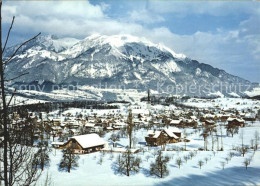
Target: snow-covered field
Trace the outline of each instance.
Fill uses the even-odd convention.
[[[253,109],[260,108],[260,102],[255,100],[245,99],[247,100],[240,98],[226,98],[208,99],[204,99],[190,98],[192,99],[188,99],[184,104],[190,106],[201,108],[212,108],[217,107],[220,109],[233,109],[235,108],[237,110],[249,109]]]
[[[184,151],[185,143],[181,142],[172,144],[167,144],[163,154],[169,156],[170,160],[167,166],[169,171],[169,175],[163,178],[159,178],[150,174],[150,164],[154,162],[156,158],[155,152],[162,149],[160,146],[156,147],[149,147],[145,145],[145,136],[147,136],[148,129],[141,128],[133,132],[133,147],[142,150],[134,155],[142,159],[138,173],[131,173],[129,177],[123,174],[118,173],[116,164],[119,153],[103,152],[96,152],[88,154],[79,155],[78,167],[73,168],[70,173],[59,170],[59,166],[62,156],[62,150],[54,149],[50,153],[50,157],[51,161],[49,166],[45,168],[36,185],[44,185],[47,175],[50,180],[51,185],[78,186],[92,185],[96,186],[111,185],[207,185],[260,185],[260,148],[256,151],[250,148],[244,157],[234,148],[244,145],[251,146],[251,140],[254,140],[254,135],[256,131],[260,134],[260,121],[250,122],[246,122],[246,127],[240,127],[238,133],[233,136],[227,134],[226,129],[223,122],[216,121],[217,134],[219,137],[219,143],[215,140],[212,147],[212,137],[208,135],[207,144],[208,151],[198,150],[204,148],[204,139],[202,135],[201,121],[197,129],[191,128],[179,128],[182,133],[186,132],[187,138],[191,141],[186,143],[186,151]],[[220,98],[208,100],[191,98],[181,104],[209,110],[222,111],[232,110],[245,111],[247,114],[248,108],[256,114],[260,107],[260,101],[238,98]],[[60,114],[58,110],[49,113],[49,119],[59,118],[64,122],[67,115],[71,115],[70,120],[80,114],[84,117],[96,115],[98,117],[104,117],[110,115],[120,115],[124,118],[128,116],[129,103],[115,103],[120,107],[117,109],[90,109],[70,108]],[[150,105],[149,109],[153,111],[153,115],[160,114],[166,111],[172,111],[181,109],[174,105],[167,106],[159,105]],[[117,141],[118,147],[126,147],[129,143],[128,137],[122,137]],[[34,103],[38,103],[40,100],[27,99],[19,97],[15,101]],[[111,144],[110,135],[119,131],[114,131],[105,133],[103,139]],[[148,109],[146,103],[136,102],[140,109]],[[222,135],[224,151],[217,151],[217,146],[221,147],[221,130]],[[246,158],[251,160],[250,164],[246,170],[244,163]],[[195,156],[185,161],[184,157],[189,156],[190,152],[194,152]],[[180,158],[183,162],[179,169],[175,161]],[[135,92],[132,95],[136,94],[136,99],[139,100],[142,94]],[[198,163],[201,159],[204,162],[200,170]],[[234,156],[230,158],[230,152],[234,152]],[[130,93],[121,93],[127,97]],[[135,103],[131,105],[135,108]],[[58,141],[57,136],[54,141]],[[146,96],[144,92],[142,96]],[[168,126],[163,126],[164,129]],[[51,145],[52,139],[49,142]]]
[[[209,151],[195,151],[199,148],[203,146],[204,142],[200,132],[194,133],[194,129],[186,129],[186,133],[193,133],[187,136],[191,141],[187,143],[187,151],[169,151],[173,148],[180,147],[184,147],[184,143],[168,144],[163,154],[170,156],[170,161],[168,164],[169,176],[162,178],[153,177],[149,174],[150,164],[155,160],[153,152],[159,150],[161,147],[155,147],[149,148],[143,145],[145,141],[143,137],[147,134],[147,130],[142,129],[135,132],[135,136],[140,144],[135,145],[138,148],[142,148],[145,150],[135,154],[142,159],[142,161],[139,173],[128,176],[117,173],[115,165],[118,153],[105,153],[97,152],[89,154],[80,155],[79,163],[79,167],[75,168],[69,173],[58,170],[58,165],[61,159],[62,154],[61,150],[53,150],[51,153],[51,162],[50,167],[45,169],[38,183],[39,185],[43,184],[47,174],[51,177],[53,185],[134,185],[190,185],[191,183],[194,185],[260,185],[260,151],[255,151],[251,150],[243,157],[236,151],[231,149],[236,146],[241,146],[242,141],[240,136],[243,130],[244,145],[250,145],[250,140],[253,139],[255,131],[259,131],[260,123],[257,122],[240,129],[238,134],[235,134],[233,138],[230,136],[226,136],[225,130],[223,130],[223,139],[224,151],[216,151],[216,141],[214,145],[215,155],[211,149],[211,141],[209,137],[208,142],[208,147]],[[226,158],[230,152],[235,152],[234,157],[225,164],[224,171],[220,162],[226,162]],[[196,156],[186,162],[183,157],[192,151],[196,152]],[[247,171],[243,163],[246,157],[252,159]],[[128,138],[121,138],[118,143],[124,146],[128,145]],[[184,161],[179,170],[175,160],[180,157]],[[197,162],[201,160],[205,163],[200,170]],[[106,141],[110,137],[111,133],[105,135]],[[100,158],[102,158],[102,164],[100,164]],[[209,159],[206,164],[205,158]]]
[[[18,90],[17,92],[26,96],[29,97],[35,98],[39,100],[53,100],[62,101],[83,100],[94,100],[98,101],[102,100],[113,101],[115,100],[120,101],[128,101],[132,102],[139,101],[141,98],[146,96],[148,94],[144,91],[138,91],[135,89],[131,89],[109,88],[105,88],[89,86],[76,86],[72,87],[64,88],[59,88],[50,92],[39,91],[33,90]],[[32,103],[29,101],[25,103],[27,104]],[[73,88],[70,91],[69,88]],[[19,97],[21,96],[17,96],[15,97]]]

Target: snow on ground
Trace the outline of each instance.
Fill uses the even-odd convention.
[[[37,99],[27,98],[19,96],[14,96],[11,101],[10,104],[11,105],[22,105],[29,104],[44,103],[48,101],[46,101]],[[6,99],[9,103],[9,101],[11,98],[11,96],[6,96]]]
[[[238,110],[247,109],[251,109],[256,106],[259,108],[260,106],[260,101],[248,99],[236,98],[226,98],[208,99],[202,99],[192,98],[188,100],[183,104],[190,106],[201,108],[209,108],[218,107],[225,110],[228,109],[236,108]]]
[[[115,87],[114,88],[104,87],[106,88],[89,86],[84,86],[58,87],[54,86],[52,91],[50,92],[39,91],[33,90],[20,90],[16,92],[18,92],[25,95],[26,96],[36,97],[40,100],[44,98],[45,99],[64,100],[68,101],[71,100],[98,100],[96,101],[104,100],[115,101],[113,100],[122,101],[126,101],[133,102],[140,101],[141,98],[147,96],[147,92],[143,91],[144,92],[140,92],[134,89],[123,89]],[[45,87],[42,87],[43,91]]]
[[[255,96],[260,95],[260,86],[255,88],[251,91],[247,91],[245,92],[247,95],[253,97],[251,96]]]
[[[191,151],[195,152],[198,148],[203,147],[204,142],[200,132],[196,133],[194,129],[186,129],[186,132],[189,134],[187,138],[191,140],[187,145],[187,151],[168,151],[173,148],[184,147],[184,143],[170,144],[166,146],[167,151],[162,152],[170,157],[170,161],[168,165],[170,175],[162,179],[149,175],[149,169],[150,165],[155,159],[153,152],[159,150],[161,147],[149,147],[144,146],[144,138],[148,131],[143,128],[133,133],[137,141],[136,148],[144,147],[145,151],[140,152],[135,155],[142,159],[141,167],[139,173],[128,176],[117,173],[115,164],[118,153],[105,153],[97,152],[89,154],[80,155],[79,167],[75,168],[69,173],[57,170],[62,155],[61,150],[53,150],[51,153],[51,163],[50,167],[45,169],[39,181],[38,185],[44,182],[47,173],[51,176],[53,185],[75,185],[79,186],[88,185],[190,185],[191,183],[194,185],[260,185],[260,151],[255,151],[255,155],[252,149],[243,157],[237,152],[231,149],[235,146],[241,146],[242,140],[241,133],[243,133],[244,145],[250,145],[250,140],[253,138],[255,130],[259,132],[260,122],[249,124],[245,127],[239,129],[239,133],[233,136],[235,137],[227,136],[223,127],[223,139],[224,151],[216,151],[216,155],[211,151],[198,151],[194,157],[183,163],[179,169],[175,162],[178,157],[182,158]],[[225,164],[224,171],[220,162],[226,162],[226,158],[230,152],[235,152],[235,156]],[[247,170],[243,164],[245,158],[253,157],[251,162]],[[128,145],[128,138],[122,138],[117,143],[124,146]],[[201,160],[205,163],[200,170],[197,162]],[[108,140],[112,132],[105,134],[104,140]],[[208,149],[211,150],[211,139],[209,136],[208,143]],[[204,162],[206,157],[209,159],[207,163]],[[102,156],[102,164],[99,163]],[[214,149],[217,145],[215,141]],[[220,134],[220,129],[217,133]]]

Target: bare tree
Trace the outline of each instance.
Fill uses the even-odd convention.
[[[139,171],[141,160],[139,157],[135,157],[131,152],[130,149],[127,149],[126,153],[124,153],[121,157],[119,156],[118,160],[117,158],[118,172],[119,172],[124,174],[128,176],[130,176],[131,171],[133,173],[139,172]]]
[[[209,159],[210,158],[206,157],[204,159],[207,165],[207,162]]]
[[[229,159],[231,160],[233,158],[234,154],[235,153],[231,152],[227,155],[229,155]]]
[[[198,164],[200,168],[200,170],[203,165],[204,163],[201,159],[200,161],[199,159]]]
[[[249,159],[246,158],[243,163],[245,166],[247,170],[248,166],[250,163]]]
[[[38,147],[38,151],[36,152],[34,161],[36,166],[40,165],[41,170],[44,170],[44,167],[48,165],[49,165],[50,162],[49,153],[51,150],[48,146],[48,142],[43,140],[39,142],[37,146]]]
[[[127,124],[127,130],[129,138],[129,147],[131,150],[132,146],[132,140],[133,126],[134,126],[133,123],[132,118],[133,120],[132,111],[130,108],[127,121],[128,126]]]
[[[184,140],[185,150],[186,152],[186,147],[187,139],[186,141],[187,133],[185,128],[183,132]]]
[[[189,152],[190,159],[191,159],[195,156],[194,152]]]
[[[212,151],[214,151],[214,140],[215,142],[214,136],[212,131],[211,133],[212,145]]]
[[[255,131],[254,135],[255,139],[255,152],[258,148],[259,134],[259,132],[257,131]]]
[[[248,149],[247,147],[242,147],[238,149],[240,150],[239,151],[243,156],[243,158],[246,153],[247,153]]]
[[[167,168],[167,164],[169,161],[169,157],[167,156],[163,156],[162,151],[158,151],[158,152],[155,162],[150,165],[150,173],[151,175],[155,175],[161,178],[163,178],[163,177],[168,175],[169,173],[168,169]]]
[[[101,155],[98,161],[98,162],[101,166],[103,162],[103,157]]]
[[[224,150],[223,143],[223,134],[222,127],[220,125],[221,138],[221,149],[219,150],[223,151]]]
[[[16,76],[9,79],[6,79],[4,72],[6,66],[10,63],[17,53],[22,47],[24,45],[37,37],[39,34],[32,38],[24,42],[16,48],[16,49],[10,56],[6,56],[5,59],[3,58],[4,54],[14,22],[15,17],[13,17],[11,25],[9,28],[5,42],[2,49],[2,22],[0,22],[0,41],[1,46],[0,57],[0,63],[1,95],[1,102],[0,121],[3,128],[3,135],[4,139],[3,144],[3,156],[0,161],[4,163],[3,171],[0,172],[0,180],[3,180],[5,186],[17,184],[24,185],[30,185],[36,182],[39,176],[38,169],[34,166],[33,162],[34,154],[34,149],[23,144],[19,143],[19,136],[15,133],[15,129],[12,127],[11,120],[8,116],[9,116],[9,108],[14,97],[15,93],[11,94],[9,102],[6,98],[6,87],[5,82],[14,80],[28,73],[24,73]],[[2,0],[0,3],[0,21],[2,20]]]
[[[223,162],[225,161],[221,162],[222,169],[224,170],[225,166],[225,162]]]
[[[229,158],[227,156],[225,159],[227,164],[228,164]]]
[[[44,182],[44,186],[52,186],[55,184],[53,184],[51,175],[48,174],[50,173],[47,173],[46,178]]]
[[[187,163],[188,159],[189,161],[189,156],[185,156],[183,157],[186,163]]]
[[[207,151],[207,144],[208,140],[207,142],[208,138],[207,140],[208,136],[208,131],[206,130],[205,129],[201,135],[203,136],[204,142],[204,151]]]
[[[72,147],[68,147],[64,149],[63,150],[63,156],[60,162],[59,167],[62,170],[66,170],[70,173],[71,168],[76,167],[78,167],[78,163],[79,157],[78,155],[73,154],[73,150]]]
[[[242,128],[240,135],[241,141],[241,145],[243,149],[244,147],[244,130]]]
[[[254,139],[251,139],[250,141],[251,147],[249,148],[254,149]]]
[[[179,159],[176,159],[176,163],[178,166],[180,170],[180,166],[184,163],[183,162],[181,158],[177,158]]]
[[[219,137],[217,133],[217,132],[216,130],[216,135],[217,147],[217,151],[219,151]]]
[[[115,143],[118,141],[119,141],[120,138],[119,134],[117,134],[113,133],[110,137],[109,139],[112,141],[113,141],[113,147],[115,147]]]

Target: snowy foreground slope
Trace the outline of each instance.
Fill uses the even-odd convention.
[[[260,132],[260,121],[246,122],[246,127],[240,127],[237,134],[233,136],[227,134],[225,123],[218,121],[216,128],[216,134],[220,135],[223,131],[223,145],[224,151],[216,151],[217,143],[215,140],[212,152],[211,136],[208,140],[208,151],[201,150],[204,146],[204,139],[202,133],[201,123],[197,129],[189,127],[179,129],[182,133],[186,133],[189,140],[186,144],[187,151],[184,151],[185,143],[181,142],[172,144],[167,144],[163,155],[168,155],[170,160],[167,166],[169,170],[169,175],[164,178],[160,178],[150,175],[150,164],[155,161],[155,153],[162,147],[146,147],[145,138],[149,129],[141,128],[135,131],[133,148],[141,149],[140,153],[133,155],[142,159],[139,172],[128,177],[117,172],[117,158],[120,153],[102,152],[97,152],[81,155],[78,162],[79,167],[73,168],[69,174],[65,171],[60,171],[58,167],[62,156],[61,150],[53,149],[50,155],[51,162],[49,167],[46,167],[37,185],[42,185],[45,181],[47,174],[53,185],[65,185],[69,186],[74,185],[80,186],[91,185],[182,185],[260,185],[260,150],[255,151],[251,149],[243,156],[235,149],[242,144],[251,147],[251,141],[254,137],[255,131]],[[249,100],[238,98],[221,98],[210,100],[191,98],[184,104],[206,109],[219,107],[220,110],[229,110],[234,108],[239,111],[250,109],[257,111],[260,107],[260,102],[255,100]],[[114,113],[119,113],[127,117],[127,104],[120,104],[120,108],[111,110],[83,109],[79,109],[71,108],[63,112],[63,116],[69,114],[75,116],[80,113],[87,115],[97,113],[97,116],[102,116]],[[173,105],[167,106],[159,105],[155,105],[150,108],[161,114],[164,110],[176,110],[177,108]],[[128,137],[121,137],[117,143],[119,147],[125,148],[129,143]],[[110,135],[119,131],[112,131],[106,133],[103,138],[111,147]],[[189,155],[190,152],[194,152],[196,156],[185,161],[184,157]],[[251,159],[251,163],[246,170],[244,163],[245,159]],[[183,164],[179,168],[175,161],[179,158],[183,159]],[[198,163],[201,159],[204,163],[200,169]],[[58,110],[51,113],[53,116],[58,115]],[[234,153],[234,157],[230,158],[230,152]],[[143,103],[144,108],[147,104]],[[59,140],[55,137],[54,141]],[[224,170],[222,164],[224,161]],[[170,129],[174,127],[169,126]]]
[[[196,156],[182,165],[179,169],[175,162],[176,159],[180,157],[182,158],[191,151],[193,151],[199,147],[203,147],[203,138],[197,133],[187,137],[192,140],[187,145],[187,151],[164,151],[163,153],[168,155],[171,157],[168,166],[170,173],[168,177],[160,179],[149,175],[149,164],[154,161],[154,158],[152,152],[161,148],[154,148],[148,150],[145,146],[146,151],[137,154],[142,160],[140,172],[129,177],[117,173],[115,166],[116,158],[119,154],[104,153],[98,152],[84,155],[80,155],[79,167],[72,170],[71,173],[58,171],[58,164],[61,158],[61,150],[53,150],[51,154],[51,164],[49,168],[45,169],[38,183],[39,185],[44,182],[45,177],[47,174],[51,177],[53,185],[78,185],[76,186],[85,185],[190,185],[191,183],[194,185],[260,185],[260,150],[256,151],[255,153],[251,150],[243,157],[236,153],[234,157],[225,165],[225,169],[222,170],[221,162],[225,162],[229,152],[234,152],[231,147],[241,144],[240,134],[235,135],[232,137],[225,136],[223,140],[224,144],[224,152],[220,151],[215,154],[211,151],[198,151]],[[253,134],[256,130],[259,131],[260,124],[259,122],[239,130],[239,133],[243,130],[244,136],[244,143],[249,144]],[[243,164],[244,158],[253,157],[251,162],[247,170]],[[136,137],[144,140],[144,136],[147,131],[141,130],[136,133]],[[207,157],[209,160],[200,169],[198,165],[199,160],[203,160]],[[179,143],[166,146],[170,150],[173,147],[183,147],[184,143]],[[118,144],[127,145],[128,139],[121,139]],[[102,164],[100,165],[99,161],[102,156]],[[193,131],[191,128],[186,131],[189,132]],[[150,156],[147,161],[146,156]]]
[[[227,96],[242,96],[246,95],[245,90],[249,95],[253,88],[259,86],[248,81],[206,64],[191,59],[182,54],[177,54],[172,50],[161,44],[152,43],[144,38],[140,38],[129,35],[117,35],[111,36],[93,35],[81,40],[66,38],[60,39],[54,36],[42,36],[24,46],[7,66],[6,73],[10,78],[25,72],[29,72],[29,74],[11,82],[10,86],[20,89],[19,86],[23,85],[30,89],[47,92],[53,90],[53,85],[60,90],[63,85],[67,86],[71,85],[88,86],[102,89],[106,89],[111,92],[109,89],[133,89],[145,91],[149,88],[155,91],[162,93],[185,95],[206,96],[220,94]],[[104,91],[100,91],[100,95],[84,90],[80,87],[83,92],[97,99],[101,96],[103,100],[108,97]],[[14,46],[7,49],[3,58],[8,58],[18,46]],[[187,90],[190,86],[192,90]]]

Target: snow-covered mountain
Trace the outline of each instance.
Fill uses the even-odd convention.
[[[93,35],[81,40],[66,38],[60,39],[54,36],[42,36],[24,46],[7,66],[6,73],[9,78],[16,76],[25,72],[29,72],[29,74],[20,78],[13,80],[11,84],[39,84],[46,83],[49,85],[67,85],[72,84],[85,85],[106,88],[119,88],[147,90],[149,88],[158,92],[173,94],[200,96],[219,94],[227,95],[233,92],[240,95],[245,91],[250,91],[255,85],[244,79],[229,74],[224,71],[188,58],[182,54],[177,54],[168,48],[160,44],[154,44],[144,38],[140,38],[128,35],[117,35],[111,36]],[[7,49],[3,58],[8,58],[16,49],[18,45]],[[229,86],[230,90],[226,90],[225,86]],[[240,90],[233,87],[237,87],[240,86]]]

